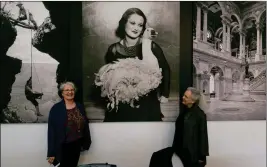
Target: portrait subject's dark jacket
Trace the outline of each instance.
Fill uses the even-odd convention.
[[[209,145],[208,140],[207,125],[206,114],[197,106],[199,105],[195,105],[190,108],[183,108],[182,112],[179,116],[176,121],[176,126],[174,139],[173,143],[173,147],[178,156],[180,157],[182,161],[185,160],[188,162],[193,163],[197,163],[199,159],[200,160],[204,161],[204,164],[206,164],[206,156],[209,156]]]
[[[170,80],[171,74],[170,67],[161,48],[158,44],[153,41],[152,40],[151,50],[153,54],[154,54],[158,61],[159,67],[160,68],[162,69],[162,73],[163,79],[162,77],[162,82],[159,87],[160,89],[160,95],[161,95],[167,98],[169,97],[170,89]],[[134,55],[127,55],[127,53],[124,53],[123,48],[123,47],[120,43],[120,41],[109,46],[107,53],[105,57],[106,63],[110,63],[115,61],[119,59],[132,57]],[[142,45],[141,43],[135,46],[137,47],[136,52],[134,56],[138,57],[141,61],[143,58],[142,49]]]
[[[158,96],[163,96],[168,98],[170,93],[170,67],[168,63],[162,50],[159,45],[152,41],[151,46],[151,50],[155,57],[157,58],[159,66],[162,70],[162,77],[161,83],[158,88],[151,91],[145,96],[140,97],[136,104],[140,107],[136,108],[131,107],[129,104],[123,103],[118,104],[118,110],[114,111],[106,111],[105,116],[104,122],[134,122],[141,121],[139,122],[158,121],[162,121],[163,115],[161,111],[160,101],[158,100]],[[137,58],[141,60],[143,59],[142,46],[142,42],[138,43],[134,46],[130,47],[132,51],[128,52],[126,48],[120,41],[109,46],[108,50],[106,54],[105,59],[106,63],[114,63],[120,59],[133,58]]]
[[[67,111],[64,100],[61,100],[61,101],[55,104],[51,109],[49,114],[48,123],[48,146],[47,157],[57,157],[59,160],[61,157],[61,147],[65,139],[66,135],[65,127],[65,123],[67,119]],[[80,104],[76,102],[76,105],[83,116],[84,116],[86,124],[84,127],[82,142],[82,146],[81,150],[88,150],[91,144],[91,137],[89,127],[89,122],[86,116],[84,107]]]

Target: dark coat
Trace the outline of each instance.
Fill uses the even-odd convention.
[[[65,129],[65,125],[64,125],[67,119],[67,112],[64,100],[61,100],[61,101],[55,104],[51,109],[49,114],[48,125],[48,146],[47,157],[57,157],[59,160],[61,157],[61,149],[62,145],[65,140],[66,134]],[[89,122],[86,116],[84,107],[80,104],[76,102],[76,105],[81,113],[84,117],[87,126],[84,126],[83,136],[82,141],[82,146],[81,150],[88,150],[91,144],[91,137],[89,127]]]
[[[172,147],[168,147],[153,153],[151,158],[150,161],[149,167],[173,167],[172,161],[172,157],[174,153],[174,151]]]
[[[199,105],[195,105],[190,108],[185,108],[184,105],[181,109],[181,113],[177,119],[176,122],[175,126],[176,126],[173,144],[173,147],[176,153],[181,159],[184,163],[197,163],[199,159],[200,160],[204,161],[204,166],[206,163],[206,156],[209,156],[209,147],[208,140],[207,125],[206,114],[197,106]]]

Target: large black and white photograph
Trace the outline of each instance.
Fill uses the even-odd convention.
[[[180,21],[179,2],[83,2],[82,9],[83,33],[83,97],[86,110],[90,122],[136,122],[159,121],[175,121],[179,111],[179,33]]]
[[[52,24],[49,10],[49,3],[45,4],[44,2],[5,2],[1,1],[0,4],[0,44],[0,56],[1,90],[0,101],[1,123],[42,123],[47,122],[50,109],[53,105],[60,100],[57,87],[58,83],[65,79],[61,73],[64,73],[60,65],[61,57],[64,51],[57,40],[56,26]],[[54,44],[58,42],[58,46]],[[61,40],[64,40],[63,36]]]
[[[213,121],[227,121],[250,120],[266,120],[266,3],[257,1],[231,2],[211,1],[209,2],[198,2],[194,3],[193,24],[193,74],[194,86],[203,91],[208,101],[207,119]]]

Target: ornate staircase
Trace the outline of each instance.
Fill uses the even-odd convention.
[[[260,74],[249,82],[249,86],[248,91],[249,89],[249,94],[245,94],[244,90],[243,88],[243,93],[239,94],[241,93],[234,91],[232,92],[227,96],[222,99],[224,101],[231,101],[246,102],[263,101],[265,101],[266,89],[266,69],[264,69]]]
[[[263,86],[267,87],[266,86],[266,69],[264,70],[256,77],[252,80],[250,82],[249,90],[252,92],[260,92],[264,91],[264,93],[266,88],[262,87]]]

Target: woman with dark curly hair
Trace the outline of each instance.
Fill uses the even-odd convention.
[[[158,88],[151,91],[145,96],[140,97],[136,102],[139,107],[132,107],[128,104],[124,103],[119,103],[118,107],[116,111],[106,111],[104,122],[129,121],[162,121],[162,115],[160,106],[160,102],[167,102],[168,100],[170,89],[170,68],[168,63],[164,55],[162,50],[159,45],[152,41],[151,44],[151,48],[149,48],[152,52],[158,65],[161,70],[162,76],[161,83]],[[142,49],[143,36],[146,29],[147,19],[143,12],[137,8],[131,8],[126,10],[119,22],[119,25],[116,31],[116,34],[121,40],[109,46],[105,59],[107,64],[109,63],[113,63],[120,59],[133,58],[144,59]],[[149,35],[150,39],[151,38],[157,35],[153,29]]]

